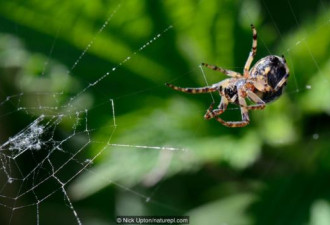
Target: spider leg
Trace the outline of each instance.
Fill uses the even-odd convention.
[[[274,91],[273,90],[273,88],[268,84],[263,81],[257,80],[250,80],[249,83],[250,81],[252,85],[258,90],[262,92]]]
[[[247,105],[245,100],[242,96],[241,98],[241,94],[240,92],[238,97],[239,99],[240,110],[241,108],[242,121],[225,121],[219,117],[215,117],[216,120],[225,126],[230,127],[243,127],[249,124],[249,118]]]
[[[173,85],[173,84],[166,83],[164,84],[171,88],[177,91],[179,91],[187,93],[195,94],[204,93],[208,93],[217,91],[217,87],[210,86],[195,88],[184,88]]]
[[[222,96],[221,101],[217,109],[213,110],[213,107],[215,103],[213,102],[210,106],[206,112],[204,116],[205,119],[210,119],[215,117],[223,113],[226,109],[228,105],[228,101],[224,96],[223,98]]]
[[[247,92],[246,90],[247,95],[252,101],[256,103],[256,105],[251,105],[247,106],[247,109],[250,110],[264,109],[266,105],[265,102],[254,93],[253,92],[248,90]]]
[[[241,78],[242,76],[241,74],[234,71],[229,70],[219,67],[218,67],[214,65],[210,65],[206,63],[201,63],[201,65],[208,68],[213,70],[218,71],[228,76],[235,78]]]
[[[275,93],[277,91],[286,83],[289,76],[289,73],[286,73],[284,77],[278,82],[274,89]]]
[[[275,92],[279,90],[286,82],[289,76],[289,70],[287,66],[286,67],[286,73],[284,77],[278,82],[274,89]],[[285,64],[286,62],[286,60],[283,54],[282,56],[281,56],[284,62]]]
[[[253,24],[251,24],[251,28],[253,33],[253,36],[252,47],[247,60],[244,67],[244,77],[248,77],[249,75],[249,71],[250,67],[255,55],[256,55],[257,47],[257,32]]]

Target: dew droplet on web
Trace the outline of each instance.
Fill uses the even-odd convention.
[[[312,88],[311,85],[306,85],[306,89],[311,89]]]
[[[84,163],[88,165],[93,163],[93,160],[91,159],[87,159],[83,162],[86,162]]]
[[[11,178],[8,178],[7,182],[11,184],[11,182],[12,184],[14,180],[12,179],[14,178],[9,177]]]
[[[36,150],[40,150],[41,149],[41,145],[39,141],[38,143],[34,145],[34,149]]]
[[[312,134],[314,135],[312,136],[314,140],[318,140],[319,138],[319,134],[315,133],[316,134]]]

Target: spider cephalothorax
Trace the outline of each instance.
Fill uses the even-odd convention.
[[[217,109],[213,109],[214,103],[212,103],[204,116],[205,119],[209,119],[214,118],[225,126],[232,127],[241,127],[246,126],[249,122],[248,110],[262,109],[265,108],[265,104],[274,100],[280,96],[289,76],[289,70],[284,56],[281,57],[273,55],[267,56],[261,59],[250,69],[250,67],[256,53],[257,47],[257,32],[254,26],[252,24],[253,37],[252,48],[244,67],[243,74],[204,63],[201,64],[201,65],[223,73],[230,77],[232,77],[209,86],[197,88],[182,88],[166,83],[166,85],[175,90],[193,94],[203,93],[218,92],[221,97],[221,101]],[[225,111],[229,103],[240,105],[242,121],[224,121],[218,116]],[[248,98],[256,104],[251,105],[247,105],[245,98]]]

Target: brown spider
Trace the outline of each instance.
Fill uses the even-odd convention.
[[[230,77],[232,77],[209,86],[196,88],[182,88],[166,83],[166,85],[175,90],[187,93],[196,94],[203,93],[218,92],[221,97],[221,101],[217,109],[213,110],[214,102],[209,107],[204,116],[205,119],[210,119],[214,118],[222,124],[228,127],[243,127],[249,124],[249,119],[248,110],[264,109],[267,103],[273,101],[281,95],[289,76],[289,70],[284,56],[280,57],[275,55],[270,55],[261,59],[249,70],[257,50],[257,32],[254,26],[251,24],[253,35],[252,48],[245,64],[243,74],[205,63],[202,63],[201,65],[222,73]],[[218,116],[226,110],[229,103],[240,105],[242,121],[225,121]],[[247,105],[245,98],[249,99],[256,104],[253,105]]]

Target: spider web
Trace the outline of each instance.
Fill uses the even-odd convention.
[[[15,218],[23,208],[36,207],[36,224],[40,224],[40,206],[43,202],[59,192],[63,195],[65,203],[72,213],[77,224],[83,224],[71,201],[66,189],[68,184],[79,174],[87,170],[97,157],[110,146],[130,148],[176,151],[182,149],[171,147],[136,145],[112,143],[111,138],[117,127],[115,113],[115,103],[113,99],[107,99],[108,115],[112,120],[112,125],[108,127],[109,131],[108,140],[97,144],[103,145],[95,155],[89,159],[79,158],[83,153],[93,141],[91,134],[94,130],[88,127],[88,109],[78,108],[76,102],[82,95],[130,61],[134,57],[171,29],[173,26],[168,26],[154,36],[125,58],[119,63],[73,96],[65,103],[61,105],[59,99],[64,95],[64,91],[56,93],[39,92],[27,93],[23,92],[6,97],[0,104],[0,106],[12,105],[13,110],[2,114],[0,118],[5,118],[21,111],[32,117],[39,115],[23,129],[9,138],[0,146],[1,156],[1,200],[0,205],[8,210],[9,224],[16,223]],[[102,25],[95,35],[70,68],[65,73],[66,79],[78,65],[88,51],[93,45],[96,37],[107,27],[112,18],[120,8],[120,3]],[[149,201],[148,197],[110,180],[108,182],[113,183],[117,186]],[[11,41],[18,42],[13,36],[4,37],[6,44],[20,45],[20,43],[7,43]],[[41,76],[45,76],[46,70],[50,63],[50,57],[45,60]],[[56,132],[63,132],[60,127],[69,124],[64,134],[57,136]],[[37,99],[35,105],[25,105],[31,98]],[[44,97],[55,105],[43,105]],[[54,52],[56,37],[50,51],[49,56]],[[78,143],[72,144],[77,139],[82,140]]]
[[[94,104],[89,94],[110,81],[112,76],[123,76],[125,67],[130,67],[131,60],[142,60],[138,55],[155,47],[160,39],[170,39],[170,34],[174,28],[181,29],[180,17],[175,18],[173,25],[166,25],[159,28],[157,32],[150,34],[146,41],[140,42],[135,50],[128,51],[124,57],[102,74],[98,74],[90,78],[82,78],[82,82],[74,93],[70,92],[70,83],[78,82],[75,71],[81,66],[88,65],[88,53],[99,40],[105,30],[112,30],[111,23],[113,18],[120,15],[126,7],[123,2],[112,7],[111,12],[94,34],[90,37],[79,55],[72,58],[73,62],[71,66],[67,68],[60,63],[52,60],[52,56],[56,50],[56,44],[62,32],[61,27],[56,30],[55,38],[49,46],[49,55],[36,57],[41,63],[40,75],[46,79],[55,79],[51,74],[62,74],[61,81],[56,91],[35,91],[27,87],[36,80],[29,80],[28,75],[19,77],[22,81],[18,93],[8,93],[2,89],[3,98],[0,102],[0,117],[4,127],[8,128],[8,132],[1,133],[0,160],[0,205],[4,210],[5,224],[25,224],[25,218],[33,216],[32,223],[43,224],[47,219],[42,215],[50,215],[43,206],[49,201],[53,201],[62,206],[66,207],[71,215],[72,221],[65,221],[70,224],[85,224],[83,213],[78,210],[73,199],[82,199],[96,190],[81,190],[75,183],[76,178],[86,176],[93,177],[92,182],[102,181],[102,185],[94,187],[102,190],[104,184],[111,184],[122,191],[144,200],[145,204],[150,204],[166,209],[175,214],[183,214],[184,211],[173,205],[157,200],[157,191],[161,186],[160,180],[168,173],[171,162],[176,162],[173,158],[192,157],[186,169],[197,165],[191,145],[169,140],[163,146],[151,140],[144,143],[137,142],[118,137],[114,140],[124,140],[118,143],[113,140],[116,135],[122,135],[126,125],[121,125],[117,116],[118,105],[122,106],[121,101],[127,97],[137,97],[152,90],[156,90],[159,86],[149,88],[139,87],[133,91],[118,95],[103,94],[104,98]],[[110,152],[121,158],[120,151],[140,151],[156,157],[149,157],[157,162],[151,165],[143,181],[146,186],[157,186],[146,194],[131,187],[139,181],[125,183],[125,179],[120,182],[111,178],[108,174],[101,173],[94,165],[102,155],[106,155]],[[280,48],[287,58],[290,66],[291,73],[290,84],[285,94],[290,98],[307,93],[313,90],[313,84],[308,83],[303,84],[296,75],[299,65],[295,65],[294,59],[302,44],[309,53],[309,57],[324,83],[328,83],[328,78],[319,64],[318,58],[313,52],[309,41],[318,30],[329,28],[330,17],[326,13],[320,23],[312,29],[313,33],[302,30],[302,35],[295,36]],[[6,52],[2,58],[4,67],[15,68],[17,61],[31,56],[23,50],[22,42],[14,36],[5,34],[1,37],[4,44],[1,48]],[[175,75],[175,82],[180,82],[187,74],[196,73],[196,79],[200,84],[213,82],[209,71],[202,70],[194,63],[191,71],[182,75]],[[253,4],[244,6],[242,12],[243,17],[254,20],[255,10]],[[110,122],[104,125],[95,123],[99,107]],[[288,6],[298,29],[302,28],[291,2],[287,1]],[[263,37],[259,35],[259,47],[263,48],[268,54],[273,54]],[[315,127],[310,141],[319,140],[319,127]],[[271,18],[274,29],[282,39],[281,29],[277,27],[276,19]],[[274,16],[269,10],[268,5],[264,3],[261,7],[266,11],[268,16]],[[26,121],[14,121],[21,114],[26,114]],[[11,123],[24,124],[17,130],[11,127]],[[328,10],[325,3],[321,2],[323,9]],[[241,71],[242,67],[229,69]],[[216,96],[211,96],[210,102],[215,100]],[[250,159],[247,159],[246,165],[251,164]],[[235,107],[228,110],[239,111]],[[134,132],[147,129],[143,127]],[[283,138],[279,142],[287,142]],[[98,134],[103,130],[103,136]],[[79,185],[85,184],[80,181]],[[15,57],[10,56],[15,53]],[[24,71],[28,73],[33,71]]]

